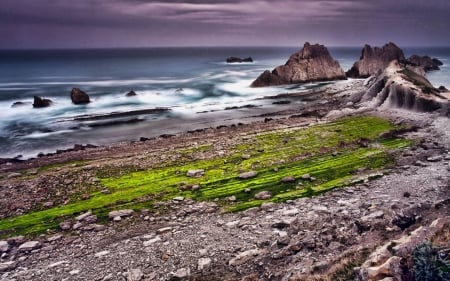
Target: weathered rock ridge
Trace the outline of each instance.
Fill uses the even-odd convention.
[[[416,66],[420,67],[426,72],[436,70],[440,70],[439,66],[442,66],[443,64],[441,61],[436,58],[432,58],[428,56],[426,56],[412,55],[412,56],[408,58],[408,63],[412,65],[412,66]]]
[[[373,108],[399,108],[421,112],[441,111],[445,115],[449,115],[449,97],[443,94],[430,83],[425,77],[409,68],[400,65],[397,61],[393,61],[389,65],[382,73],[377,76],[372,76],[366,81],[368,89],[361,97],[359,102]]]
[[[371,46],[366,44],[363,49],[360,59],[356,62],[354,64],[350,70],[346,72],[347,77],[356,78],[366,78],[379,72],[384,70],[388,66],[390,62],[396,60],[400,62],[405,62],[405,57],[403,51],[396,45],[391,42],[381,48],[377,47],[372,48]]]
[[[271,73],[268,69],[260,75],[251,85],[253,87],[260,87],[278,85],[300,83],[318,81],[325,81],[346,79],[345,73],[337,61],[333,59],[326,47],[318,44],[312,45],[306,42],[302,50],[292,55],[286,63],[285,65],[276,67]]]

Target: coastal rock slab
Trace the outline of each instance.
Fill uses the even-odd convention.
[[[90,103],[90,98],[88,94],[78,88],[73,88],[71,92],[71,99],[73,104],[85,104]]]
[[[271,72],[267,70],[258,77],[251,85],[251,87],[260,87],[277,85],[302,83],[316,81],[325,81],[346,79],[345,73],[337,61],[333,59],[328,50],[324,45],[315,44],[313,45],[307,42],[304,45],[302,50],[292,55],[286,63],[285,65],[278,66]]]
[[[347,77],[356,78],[366,78],[379,72],[384,70],[392,61],[396,60],[400,62],[405,62],[405,57],[403,51],[396,45],[391,42],[385,45],[381,48],[377,47],[372,48],[371,46],[366,44],[362,49],[362,53],[359,60],[355,62],[351,69],[346,73]]]

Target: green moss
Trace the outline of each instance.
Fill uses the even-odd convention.
[[[334,188],[341,187],[354,183],[357,171],[363,169],[370,171],[380,169],[392,162],[390,151],[408,146],[410,142],[399,138],[380,139],[380,135],[396,128],[386,120],[371,116],[343,118],[335,122],[300,129],[296,128],[248,135],[230,150],[231,155],[201,160],[195,160],[188,157],[182,157],[178,164],[163,163],[157,168],[139,171],[134,167],[103,167],[98,173],[101,183],[110,193],[93,192],[89,199],[0,221],[0,234],[6,235],[10,233],[38,233],[55,226],[66,216],[72,216],[90,209],[101,218],[105,218],[109,210],[124,208],[151,208],[154,202],[168,200],[176,196],[182,196],[200,201],[219,199],[218,203],[231,211],[237,211],[260,205],[266,201],[278,202],[322,193]],[[185,148],[172,152],[176,154],[202,153],[213,149],[212,145],[203,145],[195,148]],[[271,192],[273,196],[270,200],[253,200],[254,195],[262,190]],[[186,177],[186,172],[193,169],[205,169],[205,175],[199,178]],[[244,180],[238,178],[239,173],[250,170],[258,170],[258,176]],[[292,176],[299,180],[294,183],[281,183],[285,176]],[[316,179],[312,181],[299,179],[305,174],[309,174]],[[190,186],[200,184],[201,190],[191,191]],[[235,196],[238,202],[230,202],[225,198]],[[369,146],[360,144],[361,138],[369,143]],[[250,155],[249,159],[242,158],[243,154]]]

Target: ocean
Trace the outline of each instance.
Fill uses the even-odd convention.
[[[187,120],[205,112],[222,112],[226,116],[225,108],[256,104],[261,97],[302,91],[319,86],[321,83],[313,83],[256,89],[248,87],[263,71],[285,63],[291,54],[301,49],[293,47],[235,47],[191,48],[106,49],[68,50],[30,50],[0,51],[0,158],[21,156],[25,158],[35,157],[39,152],[48,153],[70,148],[75,144],[87,144],[103,145],[114,142],[138,140],[142,136],[156,136],[166,133],[171,128],[168,124],[177,120]],[[440,59],[444,64],[439,71],[430,72],[426,75],[433,85],[450,87],[450,48],[403,48],[407,57],[413,54],[426,55]],[[346,71],[360,57],[361,47],[328,48],[333,56]],[[130,116],[113,118],[116,123],[98,118],[94,121],[84,117],[156,108],[170,108],[170,111],[160,111]],[[75,105],[71,103],[70,92],[76,86],[90,95],[92,103],[86,105]],[[33,108],[31,104],[35,95],[53,100],[53,104],[46,108]],[[254,62],[228,64],[224,61],[230,56],[253,58]],[[134,91],[138,94],[130,98],[124,95],[130,91]],[[24,106],[12,107],[14,102],[25,102]]]

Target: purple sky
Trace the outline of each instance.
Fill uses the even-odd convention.
[[[299,46],[305,41],[318,42],[331,46],[348,45],[360,46],[365,43],[379,45],[392,41],[403,46],[443,45],[450,46],[450,0],[291,0],[220,0],[214,1],[196,0],[0,0],[0,48],[67,48],[90,47],[135,47],[158,46],[221,46],[225,45],[268,46],[280,45]]]

